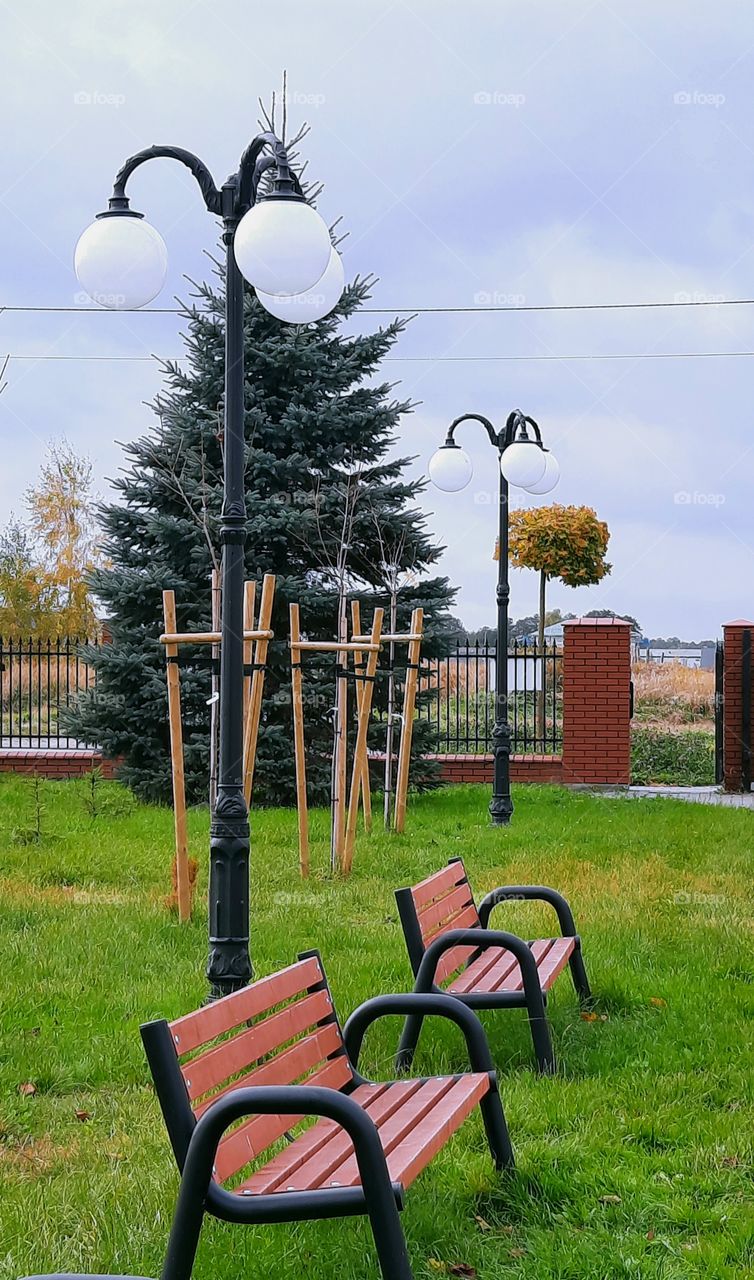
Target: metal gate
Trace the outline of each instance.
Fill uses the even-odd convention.
[[[715,680],[714,703],[715,729],[715,781],[717,785],[723,784],[724,776],[724,700],[723,689],[724,655],[723,642],[717,641],[715,651]]]

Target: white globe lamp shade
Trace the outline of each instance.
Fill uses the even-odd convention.
[[[470,482],[473,472],[473,467],[470,457],[463,449],[456,445],[445,445],[437,450],[430,459],[428,469],[430,478],[435,487],[444,492],[456,492],[462,490]]]
[[[505,449],[501,457],[500,465],[503,476],[513,485],[524,488],[528,488],[539,481],[544,475],[546,464],[546,454],[535,441],[516,441]]]
[[[165,243],[159,233],[140,214],[124,213],[101,214],[81,235],[76,246],[74,258],[75,272],[79,282],[93,301],[106,308],[116,310],[143,307],[159,294],[165,282],[168,261]]]
[[[265,293],[281,296],[305,294],[315,286],[327,269],[332,247],[328,227],[315,209],[303,200],[271,196],[255,204],[241,219],[234,236],[234,252],[238,267],[248,282]]]
[[[550,451],[545,451],[545,470],[540,480],[533,484],[529,484],[524,487],[530,494],[541,495],[548,493],[556,487],[560,476],[560,467],[554,455]]]
[[[282,321],[293,324],[305,324],[315,322],[322,319],[330,313],[339,301],[343,291],[345,280],[341,257],[335,249],[331,249],[330,258],[324,274],[311,289],[304,293],[283,296],[267,293],[259,289],[256,290],[257,296],[263,307],[272,315]]]

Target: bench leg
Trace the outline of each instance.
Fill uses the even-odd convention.
[[[412,1065],[424,1019],[419,1015],[411,1015],[406,1018],[395,1061],[396,1072],[400,1074],[410,1070]]]
[[[537,979],[536,983],[524,983],[524,990],[533,1044],[539,1071],[543,1074],[556,1074],[556,1062],[543,994]]]
[[[581,1004],[587,1004],[591,999],[592,995],[580,945],[580,942],[572,952],[569,962],[574,987]]]
[[[490,1092],[481,1099],[480,1108],[491,1154],[498,1170],[515,1168],[515,1160],[496,1079],[494,1080]]]
[[[376,1162],[367,1157],[365,1163],[359,1158],[359,1164],[367,1209],[383,1280],[415,1280],[410,1264],[394,1190],[389,1178],[383,1155],[380,1160],[381,1168],[376,1168]]]

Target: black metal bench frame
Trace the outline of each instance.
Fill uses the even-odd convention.
[[[551,887],[534,885],[508,885],[499,887],[487,894],[478,907],[481,928],[450,929],[442,933],[425,947],[421,934],[415,905],[410,888],[396,889],[395,896],[415,981],[414,993],[443,993],[471,1009],[526,1008],[538,1067],[544,1075],[556,1072],[556,1060],[546,1011],[547,993],[540,984],[536,962],[528,942],[513,933],[488,928],[490,916],[495,907],[505,902],[530,900],[548,903],[555,910],[562,937],[576,940],[568,962],[575,990],[582,1005],[589,1005],[592,995],[572,910],[565,897]],[[438,961],[448,951],[458,946],[475,948],[475,958],[488,948],[501,948],[511,952],[519,963],[523,982],[521,992],[446,992],[434,982]],[[396,1058],[396,1071],[403,1072],[411,1068],[423,1022],[421,1014],[415,1013],[406,1018]],[[464,860],[458,857],[449,859],[449,865]]]
[[[142,1037],[175,1157],[182,1176],[177,1205],[161,1280],[190,1280],[204,1214],[235,1223],[278,1223],[366,1214],[370,1222],[384,1280],[413,1280],[399,1215],[403,1207],[403,1186],[391,1181],[378,1130],[367,1111],[349,1096],[349,1092],[303,1084],[240,1087],[213,1101],[198,1121],[193,1114],[167,1022],[161,1019],[141,1026]],[[269,1114],[325,1117],[337,1122],[352,1138],[362,1186],[258,1194],[246,1197],[227,1190],[213,1180],[213,1167],[219,1143],[228,1127],[243,1117]],[[497,1170],[514,1167],[514,1159],[497,1084],[496,1073],[485,1031],[473,1012],[443,993],[409,993],[378,996],[361,1005],[348,1019],[341,1034],[354,1077],[352,1088],[371,1083],[357,1069],[363,1038],[368,1027],[381,1017],[392,1015],[442,1016],[456,1023],[465,1037],[471,1071],[489,1075],[491,1089],[479,1102],[489,1147]]]

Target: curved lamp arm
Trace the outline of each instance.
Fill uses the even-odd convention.
[[[213,213],[222,214],[221,195],[207,166],[194,154],[181,148],[170,146],[152,146],[137,153],[127,160],[116,175],[109,204],[110,210],[128,210],[129,204],[125,189],[128,179],[135,169],[147,161],[157,158],[172,158],[183,164],[192,172],[202,192],[207,209]]]
[[[474,413],[466,413],[456,418],[449,426],[445,441],[445,447],[456,445],[454,437],[456,428],[465,421],[477,421],[483,426],[492,445],[501,452],[518,439],[524,440],[528,439],[528,426],[533,430],[537,442],[542,447],[541,432],[535,420],[516,409],[509,414],[504,428],[498,433],[490,420],[482,414]]]
[[[448,429],[445,442],[445,447],[455,445],[454,434],[457,427],[462,423],[466,421],[478,421],[485,429],[492,445],[498,449],[501,447],[500,434],[496,431],[494,426],[490,420],[483,415],[476,413],[468,413],[460,416],[453,420]]]
[[[238,172],[229,179],[226,185],[235,189],[232,209],[228,209],[223,200],[223,192],[217,186],[208,167],[193,153],[178,147],[156,145],[138,152],[127,160],[116,175],[109,207],[112,212],[126,212],[130,208],[125,189],[129,176],[143,163],[156,158],[171,158],[186,166],[196,179],[209,212],[225,217],[240,218],[255,202],[258,182],[262,173],[272,166],[276,168],[275,187],[277,194],[301,200],[304,195],[298,177],[291,170],[285,146],[272,132],[264,132],[255,137],[241,156]],[[268,147],[272,154],[261,159],[261,154]]]

